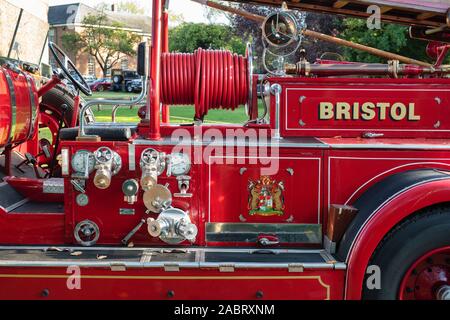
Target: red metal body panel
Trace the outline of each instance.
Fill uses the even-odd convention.
[[[38,101],[36,88],[33,81],[29,79],[25,73],[21,72],[17,72],[1,67],[0,70],[0,83],[1,87],[0,98],[0,102],[2,106],[0,113],[0,123],[1,127],[0,138],[0,146],[3,146],[9,142],[15,144],[24,142],[33,135],[37,119],[37,112]]]
[[[448,181],[438,181],[423,184],[415,187],[399,195],[388,203],[373,216],[364,227],[353,244],[353,248],[349,256],[346,283],[346,299],[361,299],[363,281],[366,269],[373,252],[384,237],[393,227],[412,213],[424,208],[441,203],[445,203],[450,201],[450,185]]]
[[[8,86],[6,78],[2,67],[0,70],[0,146],[4,146],[8,141],[11,128],[11,106],[10,95]]]
[[[291,300],[295,299],[324,300],[331,300],[342,299],[343,277],[343,271],[312,271],[301,273],[292,273],[269,270],[245,270],[227,274],[212,270],[187,270],[175,273],[168,273],[161,270],[130,270],[126,272],[114,272],[108,269],[81,269],[81,290],[68,290],[67,285],[69,275],[65,269],[27,268],[0,268],[0,282],[2,286],[0,293],[0,299],[4,300],[25,299],[86,299],[99,300],[122,299],[157,299],[161,300],[168,299],[182,300],[193,299],[199,299],[218,300],[222,299],[237,300],[256,300],[258,291],[263,292],[263,299],[274,300]],[[42,297],[43,290],[48,290],[49,296]],[[174,294],[173,299],[167,296],[171,290]]]
[[[422,168],[433,168],[445,170],[450,170],[450,155],[448,151],[416,151],[410,150],[406,151],[364,150],[334,150],[329,152],[329,156],[327,161],[328,172],[324,173],[327,177],[327,203],[326,208],[331,204],[351,204],[365,191],[379,181],[395,173]]]
[[[239,157],[235,155],[226,158],[220,156],[210,160],[214,162],[205,166],[207,176],[209,176],[208,201],[209,205],[207,216],[207,222],[240,222],[243,216],[248,223],[284,223],[288,220],[292,223],[315,224],[321,224],[321,191],[322,183],[321,179],[322,163],[322,150],[311,151],[298,149],[294,152],[286,149],[281,149],[277,157],[270,158],[246,156],[240,160],[242,164],[236,163]],[[285,188],[284,198],[286,207],[284,215],[271,217],[250,216],[248,206],[248,181],[255,181],[261,177],[262,173],[261,168],[268,167],[262,164],[270,160],[276,161],[279,168],[275,174],[271,175],[272,179],[284,182]],[[235,164],[226,164],[226,159],[234,159]]]
[[[450,80],[444,79],[421,80],[417,79],[325,79],[321,78],[313,79],[299,79],[285,78],[272,80],[281,84],[283,89],[281,119],[281,132],[283,136],[356,137],[366,133],[381,133],[386,137],[396,137],[400,138],[417,137],[447,138],[450,132],[449,111],[442,107],[449,103],[450,95]],[[272,117],[276,117],[272,106]],[[323,112],[322,117],[319,110]]]
[[[89,219],[99,226],[100,236],[96,245],[120,246],[123,238],[145,218],[158,218],[158,214],[147,213],[143,200],[144,192],[140,190],[134,205],[124,201],[122,186],[127,179],[141,179],[140,158],[143,150],[150,147],[167,154],[183,151],[191,157],[189,197],[175,195],[179,190],[178,180],[165,172],[158,177],[158,183],[167,186],[173,194],[173,207],[183,210],[199,230],[194,243],[185,241],[178,247],[219,247],[234,254],[237,247],[249,247],[261,253],[262,249],[301,247],[308,261],[295,264],[280,262],[267,255],[272,268],[252,258],[245,267],[225,266],[202,257],[205,251],[195,252],[195,263],[206,263],[193,270],[191,264],[175,265],[177,272],[148,263],[117,272],[107,260],[102,266],[81,269],[81,290],[67,289],[68,272],[61,265],[51,268],[33,260],[34,266],[0,267],[0,299],[39,299],[44,291],[49,298],[68,299],[165,299],[171,291],[174,299],[254,299],[261,290],[267,299],[360,299],[366,268],[377,246],[396,224],[419,210],[432,205],[450,202],[450,181],[427,182],[405,189],[379,208],[365,221],[352,243],[347,259],[337,267],[330,253],[321,250],[320,259],[309,256],[311,247],[320,246],[320,240],[299,244],[295,237],[301,232],[294,232],[290,243],[278,243],[277,235],[269,234],[268,244],[260,241],[262,236],[261,225],[311,225],[317,229],[326,225],[329,205],[352,205],[359,196],[384,178],[396,173],[421,168],[448,170],[450,166],[450,112],[447,107],[450,103],[450,79],[296,78],[269,78],[270,84],[281,84],[281,105],[276,105],[276,89],[271,94],[271,124],[252,124],[248,126],[182,126],[160,125],[161,102],[168,93],[163,91],[161,101],[161,52],[167,50],[167,13],[163,13],[164,0],[153,0],[153,28],[148,118],[140,124],[138,134],[127,142],[109,142],[63,141],[62,148],[68,150],[69,158],[79,150],[94,151],[105,145],[118,153],[122,160],[122,168],[107,189],[96,189],[91,173],[84,190],[90,201],[84,206],[77,204],[76,197],[81,193],[72,186],[70,169],[64,180],[64,195],[44,196],[42,181],[13,178],[7,179],[8,184],[30,200],[56,202],[64,201],[64,213],[35,211],[28,213],[0,211],[0,245],[75,245],[74,230],[78,223]],[[33,102],[37,105],[36,89],[29,86],[25,75],[0,68],[0,147],[4,146],[12,135],[12,142],[21,142],[32,137]],[[263,178],[279,183],[283,209],[266,213],[250,209],[249,202],[252,183]],[[211,242],[209,237],[211,224],[219,225],[219,229],[211,233],[222,235],[227,232],[219,223],[252,225],[250,240],[256,232],[259,240]],[[137,246],[167,249],[168,244],[150,234],[144,225],[130,240]],[[217,82],[205,84],[203,94],[205,101],[216,102],[221,98],[216,92],[223,80],[216,68],[208,68],[208,75]],[[233,85],[233,77],[245,79],[244,59],[225,81],[230,89]],[[219,52],[204,54],[206,63],[216,67],[221,65]],[[8,83],[6,74],[13,79],[17,109],[13,112]],[[265,206],[276,197],[266,192],[252,195]],[[280,120],[280,134],[285,139],[257,140],[276,132],[277,116]],[[426,9],[442,18],[443,8],[440,2]],[[418,2],[398,1],[400,7],[417,8]],[[236,102],[239,97],[222,93],[228,103]],[[163,122],[169,122],[169,111],[163,106]],[[245,97],[245,81],[235,87]],[[170,95],[180,94],[180,87],[170,87]],[[99,165],[106,172],[112,165],[108,161]],[[179,135],[189,138],[181,145],[176,143]],[[233,237],[242,230],[238,229],[224,235]],[[370,137],[380,135],[379,139],[366,139],[368,132]],[[394,3],[380,0],[380,4]],[[413,20],[402,16],[402,21]],[[234,135],[232,142],[226,140]]]

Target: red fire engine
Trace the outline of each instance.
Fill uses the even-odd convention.
[[[51,112],[39,112],[40,97],[61,81],[58,75],[38,90],[26,72],[7,65],[0,67],[0,146],[3,151],[0,190],[0,299],[450,299],[450,70],[443,62],[450,47],[450,4],[447,0],[299,1],[244,1],[276,7],[271,15],[263,17],[210,1],[196,1],[258,21],[264,33],[266,75],[253,74],[253,57],[250,45],[245,57],[222,50],[199,50],[189,54],[168,52],[168,0],[153,0],[153,35],[149,56],[145,44],[139,47],[139,71],[148,85],[134,101],[93,101],[83,104],[76,96],[74,105],[61,104],[59,110],[70,112],[70,124],[51,120],[55,141],[38,143],[37,127]],[[308,30],[294,12],[301,9],[366,18],[368,5],[377,5],[384,21],[410,25],[411,36],[429,41],[428,52],[436,63],[429,64]],[[367,51],[387,59],[386,65],[325,60],[289,62],[280,51],[297,51],[304,36]],[[93,104],[118,106],[138,104],[146,99],[138,124],[97,123],[87,115]],[[210,109],[234,109],[245,104],[250,119],[243,125],[207,125],[203,120]],[[61,49],[50,43],[50,49],[65,75],[80,91],[89,94],[89,87],[69,69],[76,69]],[[170,105],[195,105],[195,119],[191,125],[169,123]]]

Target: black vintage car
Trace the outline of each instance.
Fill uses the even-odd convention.
[[[133,92],[134,90],[135,89],[131,89],[131,91],[128,91],[129,86],[132,81],[133,83],[133,80],[140,80],[140,77],[137,71],[127,70],[115,69],[117,70],[112,70],[112,90],[115,91],[124,91]]]

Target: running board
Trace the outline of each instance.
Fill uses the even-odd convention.
[[[96,248],[74,247],[0,247],[0,267],[65,267],[74,266],[94,268],[108,268],[119,271],[136,268],[162,268],[166,271],[178,271],[183,268],[209,268],[218,269],[222,272],[233,272],[237,269],[286,269],[290,272],[302,272],[306,270],[342,270],[346,269],[345,263],[339,262],[325,250],[260,249],[232,249],[210,248],[125,248],[103,247]]]
[[[2,181],[4,182],[0,182],[0,209],[7,213],[8,213],[14,210],[27,203],[29,200],[22,195],[18,192],[10,185],[6,182]]]

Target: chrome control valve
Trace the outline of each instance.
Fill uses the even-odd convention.
[[[101,147],[94,153],[95,159],[95,165],[96,173],[94,179],[94,184],[97,188],[101,189],[105,189],[109,188],[112,180],[112,176],[116,175],[120,170],[122,166],[122,161],[120,155],[113,151],[107,147]]]
[[[187,197],[192,197],[192,194],[188,192],[190,188],[190,184],[191,178],[192,177],[183,175],[184,176],[178,176],[177,179],[178,183],[179,193],[174,194],[175,197],[184,197],[189,198]]]
[[[149,148],[144,150],[141,156],[140,165],[142,173],[141,180],[140,179],[141,186],[144,191],[147,191],[158,184],[158,176],[164,172],[166,166],[165,157],[166,157],[164,153],[161,153],[151,148]]]
[[[149,234],[153,237],[159,237],[163,241],[169,244],[175,245],[187,240],[194,243],[198,233],[198,227],[191,222],[189,215],[185,212],[179,209],[174,208],[170,208],[163,211],[156,220],[152,218],[147,220]]]

